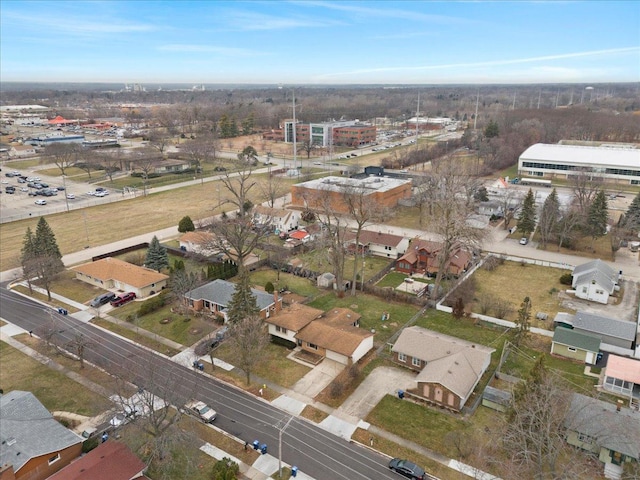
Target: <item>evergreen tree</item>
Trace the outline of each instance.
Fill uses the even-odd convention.
[[[540,216],[539,223],[539,230],[543,248],[546,248],[548,243],[557,230],[560,219],[560,205],[555,187],[549,196],[548,196],[543,205]]]
[[[43,216],[38,221],[36,229],[35,236],[28,227],[24,239],[21,254],[21,263],[24,275],[28,278],[30,289],[31,287],[31,279],[36,278],[47,291],[48,299],[51,300],[50,286],[57,275],[64,270],[64,265],[62,261],[62,257],[53,232]]]
[[[489,201],[488,193],[486,187],[482,186],[480,186],[476,191],[474,194],[474,200],[478,202],[485,202]]]
[[[498,137],[499,135],[499,128],[497,122],[491,120],[485,128],[484,135],[487,138],[491,138]]]
[[[517,229],[525,235],[528,235],[534,231],[536,226],[536,207],[534,194],[530,188],[524,199],[519,219],[518,220]]]
[[[519,345],[521,341],[526,339],[528,337],[530,330],[530,323],[532,305],[529,297],[527,295],[524,299],[518,312],[518,316],[515,322],[517,326],[514,342],[517,345]]]
[[[169,267],[169,263],[167,251],[165,247],[161,245],[157,237],[155,235],[149,245],[145,260],[145,267],[156,270],[159,272],[164,268]]]
[[[248,272],[246,269],[241,269],[239,276],[239,282],[236,284],[235,291],[227,307],[228,313],[228,320],[230,324],[235,324],[244,319],[251,316],[259,314],[259,311],[256,298],[251,291],[250,280]]]
[[[640,193],[638,193],[630,205],[624,217],[622,226],[627,229],[633,232],[637,232],[640,231]]]
[[[192,220],[189,216],[184,216],[180,221],[178,225],[178,231],[181,233],[189,232],[191,231],[195,231],[195,226]]]
[[[608,211],[608,207],[606,197],[603,190],[599,190],[588,210],[587,229],[592,238],[592,248],[596,239],[605,235],[607,231]]]

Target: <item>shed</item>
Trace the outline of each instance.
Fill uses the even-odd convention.
[[[318,277],[317,282],[317,286],[321,288],[332,288],[334,284],[336,279],[335,275],[329,272],[326,272]]]
[[[482,405],[495,410],[502,412],[506,412],[508,408],[511,401],[512,396],[510,392],[502,390],[489,386],[487,386],[483,393],[482,401]]]

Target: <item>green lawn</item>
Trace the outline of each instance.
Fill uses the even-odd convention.
[[[295,258],[300,259],[303,263],[304,268],[322,273],[329,272],[333,272],[333,268],[329,260],[325,249],[318,249],[304,254],[295,256]],[[366,256],[364,259],[364,278],[366,280],[372,277],[389,264],[391,260],[375,256]],[[353,274],[354,262],[357,262],[357,269],[358,281],[363,273],[362,264],[363,259],[359,255],[356,259],[354,255],[347,255],[345,259],[344,270],[343,269],[345,281],[353,278]]]
[[[121,336],[129,339],[133,341],[165,355],[170,356],[176,355],[179,351],[169,347],[162,343],[153,339],[140,334],[135,331],[124,326],[119,325],[103,319],[95,318],[90,322]]]

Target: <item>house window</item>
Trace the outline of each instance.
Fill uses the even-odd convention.
[[[308,347],[314,350],[317,350],[318,349],[317,345],[309,343],[308,342]]]
[[[287,329],[279,326],[276,326],[276,331],[285,334],[287,333]]]
[[[406,362],[407,357],[406,354],[402,353],[398,353],[398,361],[402,362]]]
[[[568,351],[572,352],[576,352],[578,350],[574,347],[568,347]]]
[[[578,441],[585,443],[594,443],[594,441],[593,437],[590,436],[582,433],[578,433],[577,436]]]
[[[586,293],[585,294],[587,293],[587,288],[586,286],[582,288],[582,293]]]
[[[50,465],[54,464],[56,462],[61,458],[59,453],[58,453],[50,458],[49,457],[48,464]]]
[[[417,367],[421,366],[421,360],[419,358],[413,357],[412,360],[412,365]]]
[[[604,292],[603,290],[597,289],[595,290],[596,294],[602,295]]]

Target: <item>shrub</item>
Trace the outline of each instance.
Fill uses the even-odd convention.
[[[504,262],[500,260],[500,258],[494,256],[490,256],[485,259],[482,268],[487,271],[492,271],[496,269],[496,268]]]
[[[572,283],[572,274],[570,273],[564,273],[560,278],[559,280],[561,284],[566,285],[571,285]]]
[[[268,281],[265,285],[264,288],[267,293],[272,294],[274,293],[275,288],[272,282]]]
[[[146,301],[141,305],[137,312],[138,316],[143,316],[147,314],[158,310],[163,307],[166,303],[166,291],[161,293],[157,296]]]

